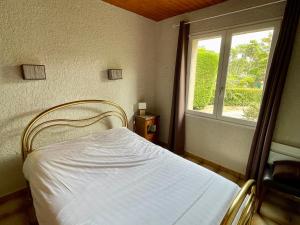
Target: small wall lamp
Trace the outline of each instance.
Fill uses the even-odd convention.
[[[108,69],[107,74],[108,72],[108,78],[109,80],[113,80],[122,79],[122,69]]]
[[[46,78],[45,65],[39,65],[27,64],[23,64],[22,66],[21,64],[23,75],[23,79],[26,80],[45,80]]]

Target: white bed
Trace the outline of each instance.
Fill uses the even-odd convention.
[[[22,146],[24,162],[23,171],[30,187],[37,218],[40,225],[180,225],[227,225],[238,221],[236,214],[241,213],[239,224],[245,224],[250,221],[253,210],[255,187],[254,181],[248,181],[241,190],[236,184],[196,164],[182,158],[165,149],[151,143],[126,128],[129,122],[123,109],[115,103],[104,100],[82,100],[59,105],[46,110],[34,118],[25,129],[22,139]],[[65,126],[78,128],[91,125],[110,116],[120,118],[123,127],[108,130],[82,137],[38,148],[33,147],[33,142],[40,132],[51,127]],[[114,109],[99,113],[95,116],[75,120],[63,118],[42,120],[51,112],[71,107],[90,103],[99,104],[104,104],[114,107]],[[251,189],[251,196],[245,201],[247,194]],[[240,207],[244,201],[246,207]]]
[[[98,225],[102,224],[121,225],[145,224],[158,225],[184,224],[189,225],[195,224],[208,225],[220,224],[231,202],[239,190],[238,185],[198,165],[184,159],[162,148],[147,141],[125,128],[116,128],[88,136],[44,147],[30,154],[25,161],[23,170],[26,178],[29,181],[37,217],[40,225]]]

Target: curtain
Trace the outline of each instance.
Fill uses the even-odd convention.
[[[185,21],[181,21],[180,23],[178,41],[176,60],[175,69],[174,79],[173,94],[171,114],[170,122],[169,135],[168,146],[170,150],[180,155],[184,154],[185,136],[185,121],[186,89],[187,59],[188,51],[189,25]]]
[[[252,143],[246,171],[246,179],[253,178],[257,180],[258,194],[261,190],[261,183],[264,171],[268,158],[277,116],[280,104],[281,97],[293,48],[293,44],[295,39],[300,11],[300,0],[287,0],[286,6],[281,28],[274,53],[267,81],[259,115]]]

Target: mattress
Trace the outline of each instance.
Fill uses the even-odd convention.
[[[233,199],[240,189],[236,184],[194,163],[184,159],[148,141],[125,128],[115,128],[87,136],[43,147],[29,154],[24,163],[23,172],[30,185],[34,205],[38,221],[40,225],[162,225],[176,224],[181,225],[216,225],[220,223]]]

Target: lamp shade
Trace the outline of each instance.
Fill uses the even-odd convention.
[[[147,107],[147,104],[145,102],[142,102],[138,103],[138,107],[139,111],[140,109],[144,109],[144,111]]]

